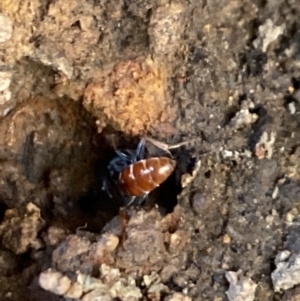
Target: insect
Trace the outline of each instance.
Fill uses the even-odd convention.
[[[176,161],[172,159],[171,150],[190,143],[199,139],[193,139],[172,145],[169,145],[147,137],[148,138],[142,138],[135,151],[131,150],[116,150],[116,156],[109,163],[107,168],[109,179],[104,179],[103,184],[103,188],[112,199],[112,191],[117,187],[125,201],[126,206],[129,206],[136,201],[138,205],[141,205],[145,200],[151,191],[152,191],[163,183],[173,172],[176,166]],[[165,156],[159,157],[145,158],[145,145],[146,141],[151,142],[152,144],[166,152],[171,158]],[[114,183],[112,188],[111,181]]]
[[[146,139],[142,138],[135,151],[129,150],[116,150],[116,157],[111,160],[107,168],[110,177],[117,186],[126,199],[127,206],[130,206],[137,199],[139,205],[145,200],[149,193],[162,184],[173,172],[176,166],[176,161],[168,157],[154,157],[145,159],[145,147]],[[164,144],[156,143],[155,140],[147,139],[160,148],[164,149],[165,151],[169,153]],[[105,185],[105,189],[111,197],[111,195],[106,181]]]

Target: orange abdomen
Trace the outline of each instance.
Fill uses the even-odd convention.
[[[119,180],[119,185],[124,194],[131,196],[141,196],[150,192],[157,187],[167,179],[171,174],[176,166],[176,162],[166,157],[156,157],[139,161],[135,163],[130,165],[124,169],[120,175]]]

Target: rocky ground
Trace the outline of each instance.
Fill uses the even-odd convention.
[[[67,0],[1,0],[0,5],[0,238],[0,300],[123,300],[206,301],[299,300],[300,235],[299,217],[300,203],[300,117],[300,6],[297,0],[252,1],[218,0],[182,0],[175,1],[142,0],[88,1]],[[135,149],[140,137],[145,135],[170,144],[190,142],[171,151],[178,164],[173,175],[150,195],[145,207],[123,208],[121,198],[111,198],[102,190],[105,168],[117,149]]]

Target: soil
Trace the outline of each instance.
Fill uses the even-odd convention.
[[[299,224],[300,197],[300,25],[298,0],[254,1],[214,0],[210,1],[184,0],[120,0],[110,1],[88,0],[1,0],[0,8],[0,300],[173,300],[219,301],[260,300],[298,300],[300,295],[299,284],[300,247]],[[124,198],[114,186],[112,195],[104,189],[108,176],[106,168],[118,149],[135,149],[142,136],[170,145],[187,142],[169,150],[177,163],[174,173],[148,196],[145,204],[129,207],[124,206]],[[147,156],[162,156],[163,151],[147,141]]]

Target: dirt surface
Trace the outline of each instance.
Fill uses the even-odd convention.
[[[121,300],[210,301],[299,300],[300,241],[299,230],[300,191],[300,8],[298,0],[254,1],[214,0],[210,1],[118,0],[114,1],[40,0],[1,0],[0,5],[0,286],[0,300]],[[145,206],[124,208],[120,195],[110,197],[103,188],[106,167],[115,154],[114,149],[135,149],[141,136],[147,136],[169,144],[191,141],[187,145],[171,150],[177,166],[173,175],[151,194]]]

